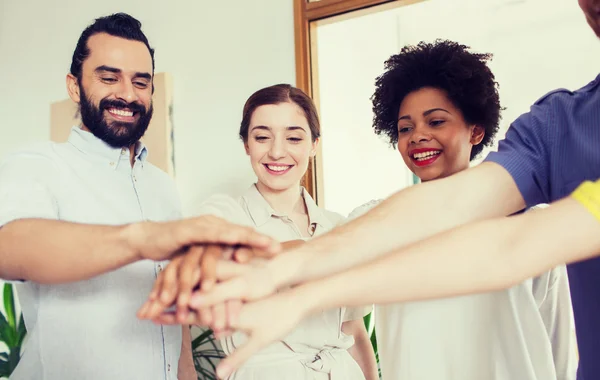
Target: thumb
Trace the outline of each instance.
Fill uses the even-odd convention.
[[[254,336],[251,336],[246,343],[237,349],[231,354],[221,361],[217,367],[217,376],[221,379],[225,379],[242,366],[249,358],[260,350],[264,346],[259,339]]]

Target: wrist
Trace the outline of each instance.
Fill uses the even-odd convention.
[[[272,274],[273,278],[273,282],[276,289],[292,286],[302,282],[303,280],[302,274],[308,254],[293,250],[295,251],[286,251],[272,259],[266,264]]]
[[[322,303],[323,299],[318,295],[320,293],[314,283],[310,282],[294,287],[289,290],[291,302],[291,304],[300,309],[300,313],[304,319],[305,318],[324,309],[324,305]]]
[[[135,223],[129,224],[120,227],[117,234],[117,238],[119,242],[119,245],[123,247],[125,252],[125,256],[132,262],[145,259],[142,248],[141,249],[142,243],[146,239],[145,234],[145,224],[148,222],[139,222]]]

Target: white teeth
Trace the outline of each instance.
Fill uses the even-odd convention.
[[[290,166],[279,166],[267,165],[268,169],[273,170],[271,171],[276,171],[278,172],[287,170]]]
[[[428,159],[432,157],[440,154],[440,151],[426,151],[428,152],[417,153],[413,154],[413,157],[418,160],[424,160]]]
[[[109,109],[109,112],[116,115],[129,117],[133,116],[133,112],[114,108],[110,108],[112,109]]]

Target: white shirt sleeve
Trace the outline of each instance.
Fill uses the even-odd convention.
[[[357,207],[349,214],[347,220],[345,221],[350,221],[359,217],[366,213],[381,203],[382,202],[381,198],[376,200],[372,200],[362,205]]]
[[[225,194],[217,194],[210,197],[199,206],[198,215],[212,215],[224,219],[231,223],[248,226],[252,225],[251,221],[246,213],[237,199]]]
[[[574,321],[567,272],[565,266],[560,266],[547,273],[548,279],[548,286],[547,291],[543,300],[539,307],[541,316],[551,342],[554,361],[557,376],[557,380],[575,380],[578,363],[576,351],[577,347],[576,338],[574,332]]]
[[[344,322],[353,320],[360,319],[367,315],[373,311],[373,305],[369,305],[367,306],[351,308],[346,308],[344,311],[344,315],[343,320]],[[373,200],[356,208],[349,214],[347,218],[340,223],[340,224],[348,222],[359,217],[378,205],[383,200]]]
[[[0,227],[14,220],[28,218],[59,219],[59,214],[58,204],[52,190],[52,186],[59,181],[59,171],[49,158],[31,153],[25,154],[14,154],[4,160],[0,165]]]

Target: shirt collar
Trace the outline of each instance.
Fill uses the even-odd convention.
[[[122,156],[129,157],[129,148],[116,148],[112,147],[94,135],[90,132],[82,130],[80,127],[72,127],[68,140],[68,142],[80,151],[91,156],[94,156],[103,160],[109,165],[114,168],[116,168]],[[138,141],[135,146],[135,159],[140,161],[143,166],[148,154],[146,146],[140,141]]]
[[[249,213],[256,226],[260,226],[266,223],[272,216],[281,217],[288,216],[275,210],[274,210],[258,190],[254,183],[244,194],[243,197],[248,208]],[[310,225],[317,224],[321,225],[323,227],[326,222],[325,216],[321,209],[318,207],[313,199],[305,188],[301,186],[301,194],[304,200],[307,210]]]

